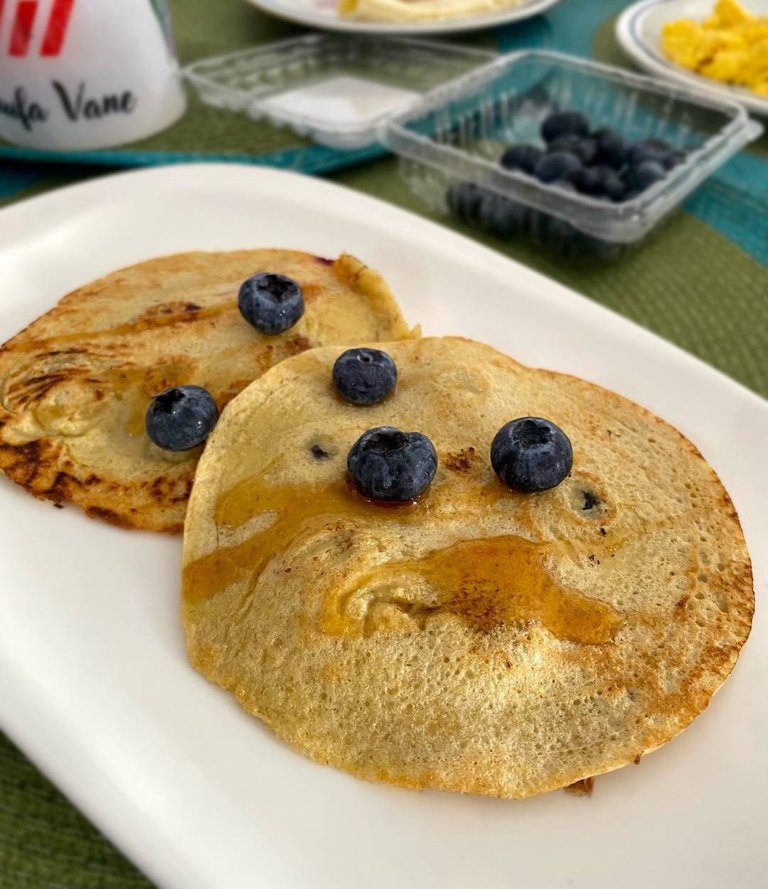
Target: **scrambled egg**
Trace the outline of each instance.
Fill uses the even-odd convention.
[[[735,0],[718,0],[711,16],[702,23],[685,19],[665,24],[662,36],[663,50],[668,58],[682,67],[709,78],[732,85],[746,86],[759,95],[768,97],[768,17],[759,18],[750,14]]]

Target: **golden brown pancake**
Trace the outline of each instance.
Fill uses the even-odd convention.
[[[275,367],[233,400],[207,446],[192,491],[184,540],[183,617],[191,662],[301,753],[360,777],[412,788],[435,788],[505,797],[530,797],[623,766],[672,739],[701,711],[730,672],[750,629],[753,601],[750,561],[737,517],[726,491],[696,448],[671,426],[632,402],[579,378],[528,368],[478,342],[435,338],[384,345],[399,367],[398,389],[380,405],[362,408],[342,402],[331,386],[331,369],[339,348],[315,349]],[[428,492],[414,505],[386,507],[365,502],[346,481],[346,455],[362,432],[379,424],[428,434],[440,456],[437,474]],[[492,437],[507,420],[528,415],[548,417],[569,434],[574,450],[573,472],[556,488],[539,494],[512,493],[497,480],[488,460]]]
[[[71,293],[0,349],[0,470],[37,497],[80,505],[88,515],[125,527],[178,533],[182,527],[195,469],[202,447],[175,453],[158,448],[145,436],[144,417],[153,396],[170,386],[192,383],[209,389],[220,410],[250,382],[279,361],[315,346],[403,338],[412,336],[383,278],[348,254],[331,261],[293,250],[266,249],[223,253],[187,253],[156,259],[123,269]],[[236,298],[241,281],[260,271],[281,273],[297,280],[304,290],[305,314],[293,328],[277,336],[264,336],[242,319]]]

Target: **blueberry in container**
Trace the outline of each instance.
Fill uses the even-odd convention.
[[[401,158],[400,170],[409,187],[434,211],[443,211],[508,240],[527,238],[569,259],[616,259],[644,240],[705,179],[763,130],[739,104],[697,94],[634,73],[554,52],[533,49],[501,57],[428,93],[418,103],[390,117],[382,129],[382,141]],[[538,177],[516,161],[513,145],[534,146],[561,154],[554,164],[548,162]]]

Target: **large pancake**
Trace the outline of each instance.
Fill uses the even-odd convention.
[[[124,527],[176,532],[181,531],[200,447],[180,454],[161,450],[147,438],[143,420],[152,397],[169,386],[192,383],[208,388],[220,409],[255,378],[277,362],[315,346],[398,339],[411,335],[384,280],[348,254],[333,262],[298,251],[267,249],[222,253],[195,252],[159,258],[123,269],[74,291],[0,348],[0,469],[34,495],[60,503],[71,500],[89,514]],[[277,336],[263,336],[244,320],[237,309],[237,290],[244,279],[262,270],[289,275],[302,284],[306,313],[293,328]]]
[[[749,557],[735,511],[717,476],[689,441],[662,420],[624,398],[575,377],[527,368],[482,344],[446,337],[385,345],[399,367],[399,387],[384,403],[363,409],[343,402],[332,392],[331,369],[339,348],[313,350],[273,368],[230,404],[201,461],[193,490],[184,540],[183,617],[191,662],[302,753],[360,776],[413,788],[431,787],[508,797],[527,797],[623,766],[671,739],[702,711],[729,673],[749,632],[754,601]],[[440,458],[434,483],[420,502],[403,508],[367,504],[345,481],[346,452],[363,431],[378,424],[429,434]],[[489,463],[490,440],[505,421],[525,414],[551,418],[567,432],[575,450],[572,474],[557,488],[535,495],[512,493],[498,482]]]

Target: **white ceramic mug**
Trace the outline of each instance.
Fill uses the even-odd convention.
[[[184,113],[186,102],[172,40],[166,0],[0,0],[0,138],[21,146],[54,150],[96,149],[135,141],[169,126]]]

